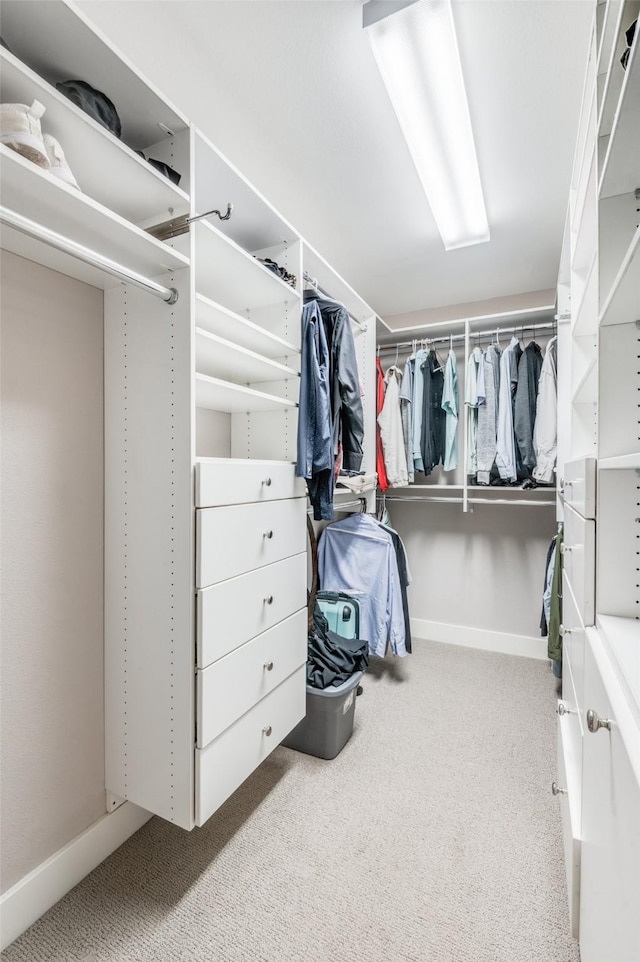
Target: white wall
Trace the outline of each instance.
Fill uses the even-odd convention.
[[[1,263],[2,546],[0,572],[2,583],[2,763],[1,803],[2,892],[9,888],[104,814],[103,626],[103,292],[5,252]]]

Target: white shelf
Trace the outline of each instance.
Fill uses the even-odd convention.
[[[188,259],[97,202],[61,181],[0,143],[0,177],[2,184],[2,204],[39,224],[97,252],[136,272],[155,278],[189,265]],[[103,289],[121,285],[120,280],[82,262],[16,230],[2,225],[2,246],[17,254]]]
[[[613,52],[613,46],[617,33],[620,10],[622,6],[622,0],[608,0],[605,6],[604,17],[598,53],[597,72],[599,75],[608,74],[608,71]]]
[[[597,251],[595,251],[582,290],[582,295],[578,305],[573,314],[574,319],[573,328],[573,334],[577,336],[592,334],[597,331],[598,323],[598,272],[596,268],[598,261]]]
[[[597,356],[594,356],[588,364],[575,389],[572,398],[572,402],[576,404],[593,403],[597,402],[598,385]]]
[[[196,374],[196,406],[226,413],[249,413],[261,411],[273,411],[297,408],[297,404],[292,401],[201,374]]]
[[[265,357],[201,329],[196,328],[196,368],[197,372],[225,380],[246,384],[274,381],[281,381],[299,377],[298,372],[288,366]]]
[[[247,319],[199,294],[196,297],[196,325],[202,329],[269,358],[279,358],[300,354],[300,348]]]
[[[294,289],[265,267],[254,257],[207,222],[201,221],[195,224],[196,238],[196,285],[197,291],[238,314],[244,310],[276,305],[294,305],[300,303],[300,296]]]
[[[2,73],[2,92],[3,102],[31,104],[35,97],[47,108],[41,120],[42,133],[50,133],[60,142],[70,167],[83,192],[133,223],[142,223],[154,218],[159,221],[187,213],[189,209],[189,199],[186,193],[161,174],[102,126],[5,49],[0,47],[0,66]],[[173,215],[169,215],[169,207],[174,209]]]
[[[187,121],[152,85],[141,79],[139,71],[125,58],[117,52],[106,37],[90,25],[90,19],[76,5],[50,1],[25,3],[21,0],[2,0],[2,36],[15,55],[54,86],[58,82],[79,78],[89,80],[93,87],[107,94],[115,106],[121,121],[123,141],[134,149],[145,149],[166,136],[158,125],[163,124],[175,133],[187,128]]]
[[[639,44],[636,40],[633,45],[624,76],[621,92],[606,153],[599,185],[599,194],[601,198],[628,193],[640,185],[640,56],[638,52]]]
[[[597,627],[603,640],[613,656],[618,668],[619,679],[627,689],[627,693],[631,696],[634,710],[640,724],[640,620],[632,618],[627,618],[598,614],[596,620]]]
[[[600,459],[598,461],[598,470],[604,470],[635,469],[640,471],[640,453],[624,455]]]
[[[640,243],[640,225],[636,231],[625,255],[602,310],[599,324],[604,325],[633,322],[639,318],[640,310]]]
[[[375,312],[327,262],[319,253],[306,242],[303,243],[303,267],[333,299],[342,303],[352,315],[360,321],[365,321],[375,316]]]

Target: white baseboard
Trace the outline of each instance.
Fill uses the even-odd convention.
[[[139,829],[152,817],[150,813],[128,802],[115,811],[104,816],[22,879],[0,897],[0,950],[3,950]]]
[[[543,637],[528,636],[436,622],[412,618],[410,622],[412,637],[450,644],[507,654],[517,655],[544,660],[548,660],[547,649],[547,639]]]

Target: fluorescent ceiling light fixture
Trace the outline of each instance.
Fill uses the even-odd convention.
[[[490,235],[450,0],[419,0],[407,3],[372,0],[363,6],[363,24],[370,40],[377,63],[426,194],[445,247],[449,250],[489,241]]]

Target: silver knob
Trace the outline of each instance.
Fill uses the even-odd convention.
[[[559,633],[561,637],[572,634],[574,629],[568,629],[562,624],[560,624],[559,629]]]
[[[567,794],[567,790],[559,787],[557,782],[553,780],[551,787],[552,794],[555,796],[562,794]]]
[[[272,728],[269,724],[268,726],[263,727],[262,731],[264,735],[268,737],[272,734]]]
[[[273,602],[273,595],[269,595],[264,597],[263,602],[264,604],[271,605]]]
[[[586,714],[588,730],[592,733],[597,733],[602,728],[611,731],[613,723],[611,719],[604,719],[600,718],[597,712],[591,709],[589,709]]]
[[[271,486],[273,480],[269,477],[262,481],[262,485],[266,486],[267,487]]]
[[[569,709],[563,702],[559,702],[557,707],[556,712],[559,716],[563,716],[569,714],[577,714],[577,711]]]
[[[267,671],[271,671],[273,669],[274,665],[273,661],[268,661],[264,663],[264,667]]]
[[[263,537],[267,539],[272,539],[273,535],[273,530],[270,529],[265,532],[264,531]]]

